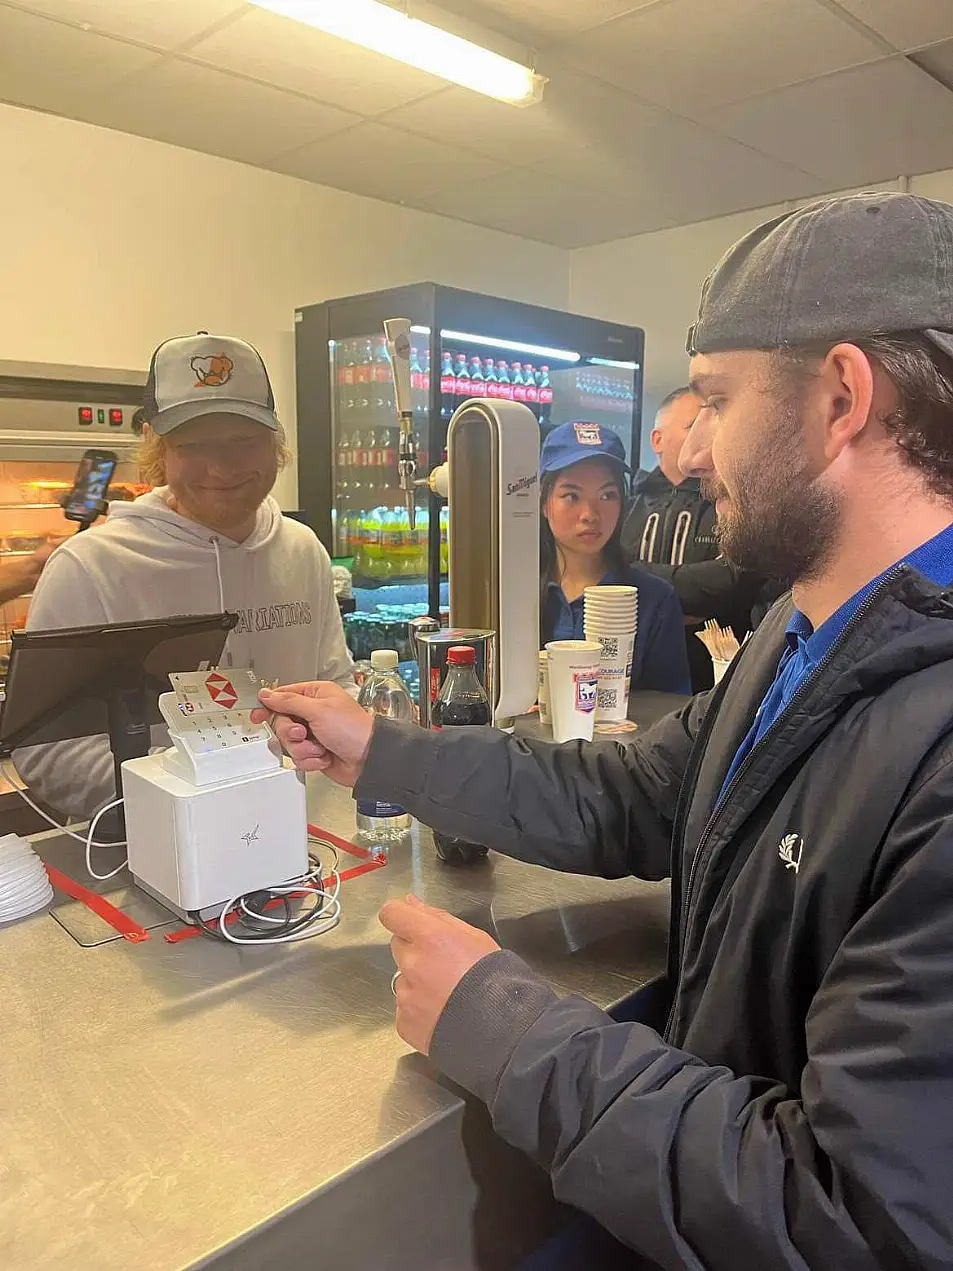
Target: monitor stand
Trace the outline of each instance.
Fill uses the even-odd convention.
[[[125,760],[148,755],[151,744],[151,731],[147,700],[146,679],[140,666],[118,667],[109,688],[104,694],[107,706],[110,745],[113,755],[117,799],[122,795],[122,764]],[[121,805],[104,813],[96,827],[96,842],[124,842],[126,837],[124,809]]]

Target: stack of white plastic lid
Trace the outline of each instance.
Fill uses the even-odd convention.
[[[27,916],[47,906],[53,899],[53,890],[43,863],[26,840],[14,834],[9,834],[0,838],[0,923],[10,922]]]

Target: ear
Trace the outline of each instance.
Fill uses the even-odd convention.
[[[661,452],[663,437],[662,430],[658,428],[653,428],[650,434],[650,443],[653,450],[658,456]]]
[[[833,347],[822,362],[818,378],[818,388],[821,394],[821,405],[826,417],[824,448],[827,459],[832,462],[853,442],[860,436],[873,414],[875,383],[873,369],[867,355],[855,345],[845,342]]]

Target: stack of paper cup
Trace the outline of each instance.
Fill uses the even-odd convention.
[[[551,722],[550,718],[548,672],[548,651],[544,649],[539,652],[538,669],[538,694],[537,699],[539,718],[542,726],[548,728]]]
[[[560,742],[576,739],[592,740],[602,645],[595,641],[564,640],[549,642],[546,646],[548,665],[549,708],[554,740]]]
[[[48,905],[53,900],[53,890],[43,864],[27,841],[14,834],[8,834],[0,839],[0,923],[10,922],[28,915]]]
[[[602,650],[596,712],[596,721],[618,721],[626,719],[633,653],[637,629],[638,591],[634,586],[608,585],[586,588],[584,595],[585,638],[599,642]]]

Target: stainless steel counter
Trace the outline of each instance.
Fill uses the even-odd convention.
[[[5,1022],[0,1059],[0,1263],[11,1271],[168,1271],[207,1266],[223,1271],[332,1266],[338,1271],[495,1271],[511,1267],[558,1219],[544,1175],[493,1137],[486,1115],[409,1052],[393,1030],[392,961],[376,912],[385,898],[411,891],[489,930],[563,989],[609,1006],[657,973],[664,960],[668,902],[666,886],[568,877],[494,856],[483,866],[452,870],[437,861],[426,829],[383,868],[343,884],[343,920],[335,932],[292,948],[237,949],[199,938],[170,946],[157,928],[147,943],[129,944],[71,901],[59,913],[89,948],[47,914],[0,930],[0,992]],[[350,795],[319,776],[310,789],[312,820],[348,839],[354,825]],[[57,837],[37,844],[43,855],[79,880],[84,874],[81,845]],[[158,922],[164,916],[132,890],[119,890],[114,901]]]

